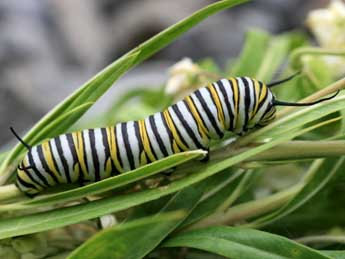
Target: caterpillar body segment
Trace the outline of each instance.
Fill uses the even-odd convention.
[[[302,106],[311,105],[334,97],[325,98],[312,103],[290,103],[277,101],[270,89],[264,83],[248,77],[234,77],[227,79],[222,79],[197,90],[182,100],[162,111],[149,116],[143,120],[123,122],[111,127],[91,129],[61,135],[46,141],[38,145],[31,147],[22,140],[18,136],[12,129],[15,136],[29,149],[18,168],[16,184],[21,191],[30,196],[35,195],[47,188],[61,183],[94,182],[129,171],[167,156],[184,151],[200,149],[208,151],[210,139],[221,139],[226,131],[231,131],[240,135],[257,126],[265,126],[274,119],[277,105]],[[277,82],[269,85],[276,86]]]

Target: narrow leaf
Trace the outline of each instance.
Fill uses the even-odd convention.
[[[290,240],[284,237],[256,230],[237,227],[223,227],[213,227],[191,231],[179,234],[173,237],[163,244],[164,247],[189,247],[203,250],[234,259],[263,259],[261,258],[270,259],[304,259],[306,258],[321,259],[331,258],[317,251]]]

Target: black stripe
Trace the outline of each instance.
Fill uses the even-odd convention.
[[[269,105],[267,105],[267,106],[259,121],[260,121],[265,117],[266,113],[267,113],[271,110],[271,106]]]
[[[258,105],[258,110],[261,108],[266,101],[268,95],[268,91],[269,91],[267,88],[266,93],[263,99]],[[264,87],[262,82],[259,81],[260,90],[259,97],[260,97],[263,87]]]
[[[224,85],[223,84],[221,80],[220,79],[217,83],[222,94],[224,98],[226,106],[228,111],[230,124],[228,130],[232,131],[234,128],[233,122],[234,118],[234,114],[229,101],[229,98]],[[229,82],[230,84],[232,83],[230,82]]]
[[[43,188],[47,187],[41,183],[34,178],[28,170],[25,169],[23,170],[33,183],[36,183],[37,185],[42,187]],[[36,187],[35,188],[36,190]]]
[[[172,104],[172,109],[173,109],[178,118],[181,122],[187,133],[192,140],[196,146],[196,147],[200,149],[204,149],[205,148],[199,141],[194,134],[193,131],[188,124],[188,123],[183,116],[177,105],[178,104],[174,104],[173,106]]]
[[[74,168],[75,164],[78,164],[79,168],[79,172],[81,169],[79,163],[79,159],[78,159],[76,147],[73,140],[72,134],[68,133],[69,134],[66,134],[67,141],[69,146],[69,148],[71,152],[73,160],[73,172],[72,172],[74,175],[75,171],[74,173]]]
[[[68,183],[69,183],[73,182],[71,180],[69,169],[68,163],[63,153],[63,151],[61,143],[60,136],[59,137],[55,137],[54,140],[55,141],[58,153],[61,159],[61,161],[63,165],[66,177]]]
[[[199,90],[198,90],[194,92],[195,94],[195,95],[199,101],[201,103],[202,107],[206,113],[206,114],[210,121],[218,136],[221,138],[225,135],[224,134],[219,128],[217,124],[216,120],[213,116],[206,103],[206,102],[203,97]],[[211,95],[211,98],[213,101],[212,97]]]
[[[257,102],[258,102],[258,100],[256,96],[260,96],[258,95],[256,95],[256,90],[255,86],[254,81],[248,78],[247,80],[251,81],[252,85],[253,93],[253,99],[254,97],[253,102],[253,112],[255,111],[255,107]],[[254,117],[256,113],[255,114],[253,113],[252,117]]]
[[[135,169],[135,166],[133,154],[130,145],[128,135],[127,127],[127,123],[121,123],[121,127],[122,135],[124,143],[127,156],[130,167],[131,170]]]
[[[41,174],[41,173],[37,168],[32,155],[32,151],[30,150],[28,153],[28,155],[29,163],[32,169],[39,178],[46,186],[50,186],[50,185],[47,180],[45,176]]]
[[[173,142],[174,140],[173,135],[169,128],[167,123],[163,114],[163,112],[160,112],[161,118],[165,129],[169,137],[169,141],[172,153],[173,152],[174,152],[173,146]]]
[[[27,182],[22,179],[18,174],[17,177],[17,181],[21,183],[20,184],[27,188],[33,189],[39,191],[35,185]]]
[[[117,129],[116,125],[114,128],[114,139],[116,148],[117,154],[115,154],[116,158],[117,158],[121,168],[122,168],[123,171],[123,165],[119,149],[117,138],[117,133],[116,135]]]
[[[245,92],[244,100],[245,104],[245,122],[243,126],[243,130],[245,130],[247,129],[247,125],[249,120],[249,115],[250,99],[250,90],[249,85],[246,79],[242,77],[240,78],[244,84]]]
[[[99,181],[101,179],[100,176],[100,170],[99,161],[97,153],[96,146],[95,136],[94,129],[89,129],[88,132],[89,139],[90,141],[90,145],[93,162],[94,171],[95,181]]]
[[[188,149],[189,146],[188,145],[182,136],[182,135],[177,126],[176,125],[176,124],[172,117],[170,112],[169,111],[168,109],[167,112],[168,112],[171,119],[174,127],[176,130],[177,134],[179,137],[181,141]],[[178,143],[176,141],[176,143],[178,147]],[[183,150],[181,146],[180,149],[181,150]]]
[[[87,132],[87,130],[85,130],[81,132],[82,139],[83,153],[84,162],[86,167],[87,172],[88,176],[90,173],[90,169],[88,165],[88,160],[86,152],[86,144],[85,139],[84,132]],[[82,172],[80,175],[81,179],[85,178],[84,177],[84,175]]]
[[[166,149],[159,133],[157,129],[156,123],[155,122],[154,117],[152,114],[150,117],[149,115],[149,120],[151,127],[152,130],[155,136],[158,143],[160,149],[164,156],[165,157],[169,156],[168,155],[168,153]]]
[[[52,145],[51,141],[53,140],[49,140],[49,142],[48,142],[50,150],[52,157],[54,165],[54,166],[57,170],[57,171],[61,177],[61,175],[62,175],[60,171],[59,172],[59,168],[55,157],[54,158],[53,148],[52,150]]]
[[[135,135],[138,141],[139,145],[139,161],[141,161],[141,155],[144,150],[144,148],[141,136],[140,135],[139,123],[138,121],[134,121],[134,123]],[[146,158],[147,161],[147,156],[145,152],[144,153],[144,154]]]
[[[237,121],[237,119],[239,112],[239,99],[240,101],[239,94],[240,94],[239,89],[237,84],[237,91],[238,95],[237,98],[237,102],[236,104],[235,91],[235,86],[232,81],[230,81],[231,89],[232,87],[233,97],[233,101],[235,112],[233,113],[237,116],[235,116],[235,120]],[[235,125],[234,126],[235,128]]]
[[[197,119],[194,116],[194,115],[191,110],[186,100],[184,98],[183,102],[187,110],[193,119],[194,123],[197,125],[197,129],[200,136],[202,139],[202,134],[200,126],[198,123]],[[199,117],[201,117],[200,114]],[[204,133],[207,134],[207,132]],[[204,125],[206,128],[205,124]]]
[[[146,120],[144,118],[144,124],[145,130],[147,134],[148,141],[149,143],[150,149],[152,152],[152,153],[156,160],[158,160],[158,157],[154,149],[153,148],[151,141],[150,136],[148,132],[146,124]],[[154,162],[150,160],[152,159],[148,159],[152,162]]]
[[[204,126],[207,130],[209,132],[205,132],[208,138],[210,138],[210,134],[209,133],[210,129],[208,128],[206,123],[197,106],[193,98],[190,95],[190,100],[191,100],[197,112],[198,113],[201,120]]]
[[[108,143],[107,130],[106,128],[101,128],[102,140],[102,141],[104,148],[105,158],[104,167],[104,171],[106,171],[106,165],[108,160],[110,159],[111,163],[111,175],[115,175],[116,169],[113,162],[111,158],[109,142]]]
[[[43,153],[42,145],[38,145],[37,148],[37,152],[40,160],[44,169],[52,178],[55,182],[55,183],[59,183],[59,182],[56,176],[55,175],[50,169],[47,162],[46,161],[46,160]]]

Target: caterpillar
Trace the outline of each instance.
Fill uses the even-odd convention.
[[[32,197],[47,188],[61,183],[94,182],[129,171],[167,156],[184,151],[199,149],[209,150],[210,139],[221,139],[226,131],[231,131],[240,136],[252,128],[268,125],[276,116],[276,106],[309,106],[333,98],[338,92],[333,96],[309,103],[293,103],[276,100],[270,88],[292,79],[295,75],[267,85],[260,81],[247,77],[235,77],[219,80],[195,91],[191,94],[163,111],[153,114],[142,120],[123,122],[110,127],[83,130],[58,136],[32,147],[26,143],[11,129],[13,133],[28,150],[18,168],[16,182],[17,187],[27,195]]]

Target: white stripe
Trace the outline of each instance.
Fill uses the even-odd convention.
[[[205,147],[206,147],[206,143],[204,143],[203,139],[200,133],[199,134],[198,126],[194,118],[185,105],[182,101],[181,101],[177,103],[177,105],[182,115],[183,116],[193,132],[195,136],[201,144]]]
[[[169,135],[166,128],[165,128],[164,124],[162,120],[161,114],[160,112],[153,115],[155,121],[159,134],[160,132],[161,138],[166,149],[169,155],[173,154],[172,147],[170,141]]]
[[[245,79],[248,83],[250,92],[250,102],[248,118],[249,118],[248,123],[250,122],[250,116],[254,108],[255,91],[255,88],[253,80],[249,79],[251,78],[245,77]]]
[[[229,112],[226,105],[225,98],[225,97],[220,89],[220,86],[216,83],[214,83],[214,85],[218,94],[219,98],[220,99],[223,112],[225,119],[225,123],[226,129],[229,129],[230,125],[230,117]],[[224,87],[225,89],[225,86]]]
[[[84,147],[86,159],[87,165],[88,179],[84,179],[87,180],[89,180],[93,182],[95,181],[95,176],[93,160],[92,155],[91,144],[90,146],[89,130],[83,130],[82,132],[84,140]]]
[[[233,121],[233,126],[235,126],[235,122],[237,118],[237,115],[235,111],[234,101],[233,98],[234,94],[231,87],[230,81],[227,79],[223,79],[221,80],[223,84],[229,100],[231,112],[233,115],[234,116]],[[230,110],[229,112],[229,119],[230,117]],[[230,125],[229,126],[230,128]]]
[[[207,105],[213,116],[214,117],[219,129],[222,130],[223,128],[218,118],[218,111],[216,106],[212,99],[211,93],[204,87],[204,88],[199,89],[203,97],[206,102]]]
[[[76,182],[78,179],[78,175],[74,174],[73,161],[74,163],[72,153],[69,147],[66,135],[61,135],[60,138],[63,152],[65,157],[67,161],[68,166],[70,173],[71,180],[72,182]]]
[[[149,119],[149,117],[148,116],[145,120],[145,123],[148,135],[150,142],[155,154],[156,155],[158,160],[164,157],[164,155],[160,149],[158,142],[153,132]]]
[[[50,140],[50,142],[52,149],[52,154],[55,159],[56,163],[58,168],[57,169],[60,173],[62,175],[63,183],[67,183],[67,180],[65,171],[61,160],[61,156],[59,154],[57,150],[55,139],[56,138],[54,138]]]
[[[118,153],[121,159],[123,167],[124,172],[126,172],[130,170],[130,167],[126,151],[123,137],[122,133],[121,126],[123,123],[118,123],[116,126],[116,138],[118,145]]]
[[[240,133],[243,131],[243,127],[245,123],[245,102],[244,98],[245,94],[245,87],[241,78],[236,77],[239,88],[239,115],[236,122],[235,133]]]
[[[140,158],[139,141],[135,133],[134,121],[129,121],[126,126],[127,126],[128,139],[129,143],[132,153],[134,161],[135,167],[136,168],[138,168],[140,165]]]
[[[210,134],[211,138],[218,138],[218,135],[217,135],[215,130],[212,125],[206,113],[198,99],[194,93],[193,93],[189,96],[192,98],[197,109],[204,122],[207,129]]]
[[[179,119],[177,115],[175,113],[171,106],[168,109],[171,115],[171,117],[181,136],[181,137],[187,145],[188,148],[192,150],[198,149],[196,145],[195,145],[193,141],[189,136],[182,123]]]
[[[55,182],[54,181],[50,175],[45,171],[43,167],[40,159],[38,155],[37,146],[34,146],[31,150],[32,157],[35,164],[36,168],[46,180],[50,185],[54,185]],[[44,185],[45,185],[43,181],[40,180],[40,179],[34,171],[33,170],[31,175],[41,183]]]
[[[103,144],[102,133],[100,128],[96,128],[95,130],[94,128],[95,140],[95,146],[97,155],[99,162],[99,166],[100,178],[102,179],[106,178],[105,165],[105,158],[106,160],[105,152],[105,148]]]

